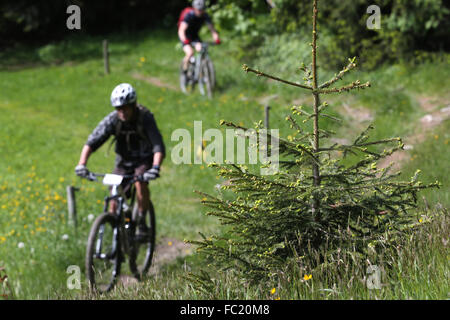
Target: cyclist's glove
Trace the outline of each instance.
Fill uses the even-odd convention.
[[[90,173],[88,169],[87,169],[85,165],[77,165],[75,169],[76,176],[77,175],[81,177],[86,178],[88,177]]]
[[[184,45],[190,44],[191,42],[187,37],[183,42]]]
[[[220,38],[217,38],[215,41],[215,43],[219,45],[221,42]]]
[[[150,170],[146,171],[143,175],[143,179],[146,181],[154,180],[160,176],[159,174],[160,168],[158,165],[153,165],[153,166]]]

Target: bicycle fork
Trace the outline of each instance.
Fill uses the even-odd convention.
[[[107,253],[102,253],[102,249],[104,233],[105,226],[104,224],[100,226],[99,231],[99,235],[96,244],[95,257],[101,259],[112,259],[115,255],[117,253],[118,233],[118,229],[117,227],[113,229],[113,235],[111,251]]]

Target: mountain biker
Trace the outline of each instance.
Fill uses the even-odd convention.
[[[111,95],[111,103],[115,110],[108,114],[97,126],[89,136],[87,141],[82,150],[78,164],[75,169],[77,176],[88,177],[90,173],[86,166],[90,155],[106,142],[111,135],[115,136],[116,144],[115,148],[116,156],[114,173],[121,175],[142,175],[145,181],[153,180],[159,177],[160,166],[165,155],[165,146],[161,135],[156,124],[153,114],[146,108],[138,104],[136,92],[130,84],[122,83],[115,87]],[[138,207],[138,224],[137,235],[145,236],[149,229],[145,224],[145,215],[149,208],[150,203],[149,199],[150,195],[147,182],[138,181],[135,183]],[[116,203],[112,202],[109,211],[115,213]]]
[[[192,45],[195,46],[195,50],[201,51],[201,40],[198,34],[198,32],[205,22],[212,34],[212,36],[216,44],[220,44],[220,40],[218,32],[214,28],[211,18],[205,11],[206,6],[204,0],[193,0],[192,7],[185,8],[181,14],[178,26],[178,35],[183,47],[183,51],[185,52],[185,56],[183,60],[183,71],[186,72],[188,67],[189,59],[193,56],[194,52]]]

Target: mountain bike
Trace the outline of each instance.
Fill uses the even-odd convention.
[[[181,63],[180,72],[180,86],[183,93],[190,93],[194,91],[196,85],[197,85],[202,96],[206,94],[209,98],[212,98],[214,87],[215,89],[215,71],[214,66],[208,54],[208,47],[212,45],[216,45],[215,43],[205,42],[201,42],[202,47],[201,51],[194,54],[189,61],[188,68],[186,72],[183,71],[183,62]]]
[[[103,177],[103,184],[111,188],[111,194],[105,197],[103,212],[94,220],[89,234],[86,253],[86,270],[91,290],[103,293],[111,290],[115,285],[120,274],[122,262],[125,262],[125,256],[128,255],[129,267],[134,276],[140,281],[150,268],[155,247],[155,213],[151,200],[148,212],[145,216],[145,222],[149,231],[147,236],[141,238],[136,235],[138,212],[134,183],[138,181],[144,181],[142,176],[90,173],[87,179],[91,181],[98,181],[98,177]],[[117,205],[114,213],[107,212],[111,201],[115,201]]]

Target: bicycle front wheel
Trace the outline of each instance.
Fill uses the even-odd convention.
[[[179,74],[179,78],[180,88],[183,93],[187,94],[191,93],[194,89],[195,88],[194,71],[194,66],[191,62],[190,64],[189,62],[188,69],[185,73],[183,70],[183,63],[182,61],[180,68]]]
[[[150,202],[149,210],[145,216],[145,222],[148,229],[148,233],[145,237],[141,238],[135,237],[131,245],[129,258],[129,262],[130,270],[139,281],[147,273],[151,265],[154,251],[155,249],[156,225],[155,213],[153,205],[151,201]],[[133,212],[132,219],[135,223],[138,219],[138,214],[137,205],[136,203]]]
[[[120,273],[121,265],[121,253],[118,241],[118,222],[116,217],[109,213],[103,213],[95,220],[91,228],[88,239],[86,255],[86,270],[91,290],[102,293],[110,291],[114,286]]]
[[[215,77],[214,68],[210,59],[207,58],[202,61],[200,78],[199,81],[199,89],[201,94],[204,95],[206,94],[209,98],[212,98],[214,88],[215,84]]]

